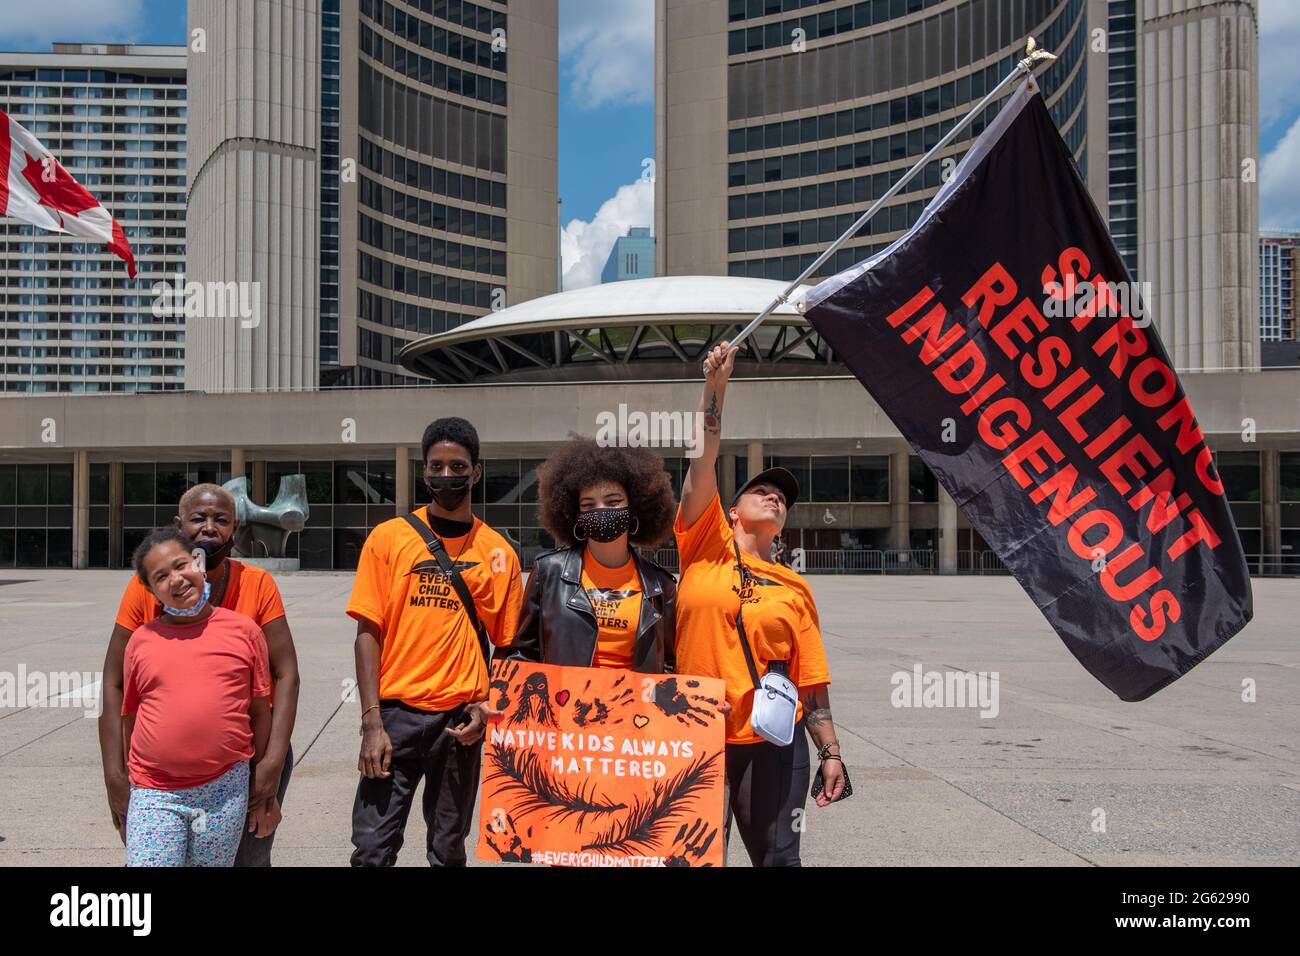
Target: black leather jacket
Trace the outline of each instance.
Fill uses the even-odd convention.
[[[538,556],[531,569],[516,635],[505,656],[510,659],[571,666],[592,666],[598,641],[598,624],[590,600],[580,583],[585,546],[548,551]],[[671,573],[631,549],[642,585],[640,616],[630,669],[646,673],[664,673],[674,662],[676,581]]]

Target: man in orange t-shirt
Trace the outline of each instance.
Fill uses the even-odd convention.
[[[442,418],[430,424],[423,436],[424,477],[434,501],[411,516],[421,527],[417,531],[404,515],[373,528],[362,550],[347,613],[357,621],[356,656],[358,690],[362,708],[360,779],[353,810],[352,866],[394,866],[417,785],[424,779],[423,810],[427,828],[427,859],[431,866],[464,866],[465,848],[479,775],[485,719],[498,714],[487,705],[489,673],[480,639],[450,577],[444,574],[423,535],[431,531],[442,542],[446,559],[465,584],[487,641],[501,647],[513,639],[522,597],[520,562],[510,542],[471,513],[470,489],[482,476],[477,432],[464,418]]]
[[[272,730],[265,755],[256,767],[250,790],[249,812],[260,809],[278,824],[293,765],[290,740],[296,717],[299,677],[295,648],[278,588],[269,572],[229,557],[238,524],[235,501],[227,490],[216,484],[197,484],[186,491],[179,504],[174,526],[205,550],[206,577],[211,586],[211,605],[232,610],[251,619],[265,635],[272,680]],[[104,664],[103,705],[99,723],[101,755],[112,820],[121,835],[130,793],[121,712],[125,650],[134,630],[162,615],[162,606],[133,573],[120,601]],[[262,838],[246,830],[234,864],[239,867],[270,866],[275,829]]]

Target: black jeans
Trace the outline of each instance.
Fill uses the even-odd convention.
[[[239,867],[271,867],[271,852],[275,836],[275,832],[264,838],[260,838],[248,832],[246,826],[238,848],[234,866]],[[284,763],[277,790],[277,799],[282,809],[293,768],[293,751],[290,745],[286,751]]]
[[[465,840],[470,829],[481,760],[481,742],[465,747],[443,730],[464,721],[464,706],[441,712],[422,711],[397,701],[382,701],[380,708],[381,721],[393,747],[388,779],[361,778],[354,803],[351,865],[356,866],[394,866],[404,839],[404,830],[419,780],[424,779],[422,807],[427,830],[427,856],[430,866],[464,866],[466,862]]]
[[[800,839],[804,826],[805,805],[811,781],[809,750],[802,720],[790,745],[780,747],[767,741],[751,744],[726,744],[726,808],[725,831],[729,838],[732,816],[754,867],[800,867]]]

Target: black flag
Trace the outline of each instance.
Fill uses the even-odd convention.
[[[1211,454],[1164,347],[1032,79],[1014,93],[910,231],[883,252],[815,286],[801,304],[807,319],[861,381],[1042,611],[1068,648],[1093,675],[1126,702],[1144,699],[1182,675],[1239,631],[1252,616],[1251,586],[1242,548]]]

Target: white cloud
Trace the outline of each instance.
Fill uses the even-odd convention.
[[[1300,118],[1297,118],[1272,151],[1264,157],[1260,175],[1260,216],[1262,227],[1300,229]]]
[[[654,21],[655,3],[651,0],[561,0],[559,12],[559,53],[569,79],[571,99],[581,108],[593,108],[608,103],[618,105],[651,103],[653,98],[654,68]]]
[[[576,218],[564,227],[561,239],[561,253],[563,265],[563,289],[569,290],[598,284],[603,269],[616,240],[634,226],[652,226],[654,211],[654,188],[652,180],[639,180],[619,188],[615,195],[603,203],[590,223]]]
[[[83,42],[118,42],[131,40],[139,34],[144,12],[143,0],[42,0],[38,3],[23,4],[12,2],[0,3],[0,49],[25,48],[44,53],[52,41]]]
[[[1259,57],[1260,113],[1261,126],[1266,127],[1277,121],[1293,116],[1300,102],[1300,57],[1295,54],[1300,45],[1300,4],[1293,0],[1259,0],[1259,28],[1260,40]]]

